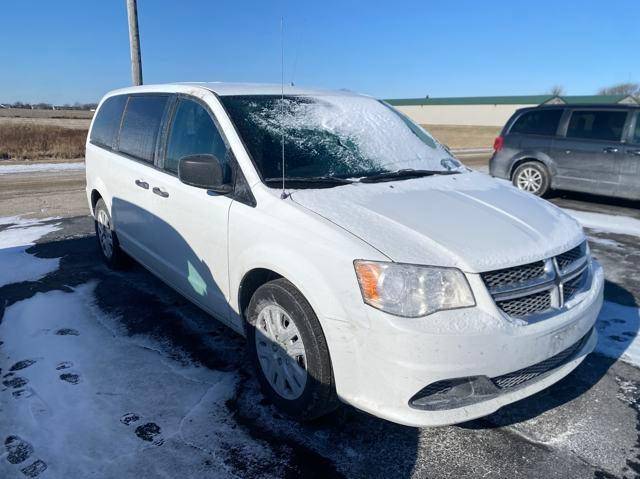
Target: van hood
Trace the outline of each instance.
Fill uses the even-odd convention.
[[[507,183],[476,172],[467,172],[456,175],[436,176],[375,184],[358,183],[327,189],[295,190],[290,197],[297,203],[343,228],[372,246],[392,260],[398,262],[456,267],[468,272],[477,273],[532,262],[559,254],[575,246],[584,240],[584,233],[578,222],[549,202],[519,190]]]

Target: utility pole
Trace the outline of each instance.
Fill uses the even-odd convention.
[[[130,47],[131,61],[132,81],[134,85],[142,85],[143,81],[142,76],[142,71],[140,47],[140,42],[138,26],[137,9],[137,0],[126,0],[127,7],[129,31]]]

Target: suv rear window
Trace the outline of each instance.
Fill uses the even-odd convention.
[[[90,138],[91,143],[109,148],[113,148],[113,143],[120,125],[124,108],[128,97],[121,95],[107,98],[98,111],[92,127]]]
[[[153,163],[156,144],[161,123],[169,96],[141,95],[139,96],[131,96],[127,104],[120,133],[118,147],[120,151],[147,162]]]
[[[616,141],[620,141],[627,115],[627,111],[574,111],[571,116],[568,127],[566,136],[570,138],[577,138]]]
[[[550,136],[556,133],[563,110],[559,109],[552,109],[548,110],[536,110],[525,113],[519,117],[510,129],[510,133],[514,133],[540,135]]]

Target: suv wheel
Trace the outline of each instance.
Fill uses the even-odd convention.
[[[526,162],[518,166],[513,174],[512,181],[515,187],[538,196],[543,196],[549,191],[550,179],[548,171],[544,165],[538,162],[530,161],[532,162]]]
[[[127,265],[127,256],[121,249],[115,232],[113,226],[110,214],[103,199],[99,199],[95,207],[94,214],[95,220],[94,220],[96,236],[99,244],[99,250],[103,259],[108,266],[113,269],[120,269]]]
[[[333,411],[338,405],[333,378],[332,368],[326,341],[317,317],[303,295],[287,279],[281,278],[265,284],[258,288],[251,299],[247,312],[248,329],[247,334],[249,354],[256,370],[263,394],[283,412],[297,420],[312,420]]]

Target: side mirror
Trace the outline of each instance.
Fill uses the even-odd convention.
[[[180,159],[178,167],[178,176],[181,182],[193,186],[210,190],[220,194],[228,194],[234,189],[230,184],[226,184],[225,181],[229,176],[229,167],[225,162],[224,164],[214,155],[208,154],[186,156]]]

